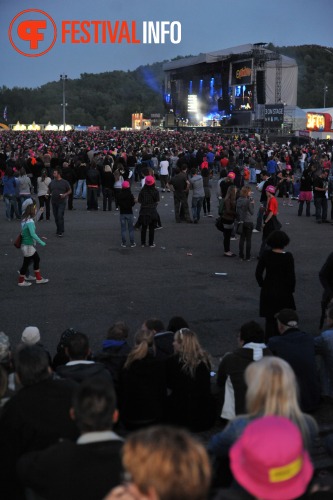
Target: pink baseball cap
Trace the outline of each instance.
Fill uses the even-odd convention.
[[[227,177],[231,179],[235,179],[235,175],[236,176],[234,172],[229,172],[227,176]]]
[[[279,416],[267,416],[253,420],[245,429],[242,435],[230,450],[230,466],[236,481],[252,495],[267,500],[290,500],[299,497],[305,492],[313,474],[313,467],[308,453],[304,448],[302,436],[298,427],[287,418]]]
[[[122,186],[123,189],[126,189],[130,187],[130,183],[127,181],[123,181]]]
[[[145,177],[145,184],[149,186],[151,186],[155,184],[155,180],[153,176],[152,176],[149,175]]]
[[[268,185],[266,188],[266,192],[268,192],[272,194],[275,194],[275,187],[271,185]]]

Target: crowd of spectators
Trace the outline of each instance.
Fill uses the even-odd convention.
[[[2,489],[8,499],[102,499],[108,495],[108,499],[213,499],[250,498],[271,499],[316,498],[318,488],[324,495],[315,472],[313,453],[318,437],[318,426],[311,414],[320,405],[320,396],[331,397],[329,390],[333,383],[331,371],[332,306],[327,311],[327,329],[316,339],[298,329],[298,316],[294,310],[286,309],[275,315],[280,336],[271,337],[266,346],[262,328],[254,320],[240,326],[239,347],[221,358],[215,383],[210,354],[203,349],[196,334],[183,317],[171,317],[167,329],[158,318],[146,319],[136,333],[133,346],[128,343],[129,330],[125,322],[120,321],[111,326],[98,352],[92,353],[87,334],[68,329],[61,334],[56,354],[50,353],[43,341],[43,335],[36,326],[25,327],[18,346],[11,346],[8,336],[0,332],[0,465]],[[327,370],[321,373],[315,366],[315,353],[323,359]],[[202,443],[202,431],[210,431],[208,442]]]
[[[332,347],[333,331],[331,254],[319,274],[324,288],[322,326],[326,318],[327,328],[316,338],[299,328],[299,318],[292,303],[267,316],[272,330],[268,336],[254,320],[240,325],[239,348],[222,356],[217,370],[216,383],[210,354],[204,350],[198,337],[184,318],[172,317],[166,329],[161,319],[147,318],[134,335],[134,346],[128,343],[129,331],[125,322],[120,321],[111,326],[98,352],[91,352],[88,334],[69,329],[61,334],[56,354],[49,352],[37,327],[29,326],[24,330],[20,344],[11,347],[9,336],[0,332],[0,471],[2,490],[6,499],[79,499],[168,500],[243,499],[282,500],[301,498],[332,498],[329,484],[323,487],[315,473],[313,451],[318,435],[318,426],[311,414],[318,408],[322,397],[333,398]],[[330,142],[314,142],[303,146],[270,144],[244,136],[224,137],[219,134],[169,131],[70,133],[65,134],[0,132],[0,165],[7,219],[21,218],[23,204],[31,195],[39,198],[40,206],[44,203],[46,219],[50,218],[48,192],[42,189],[59,169],[71,188],[67,209],[74,210],[75,198],[87,199],[87,210],[98,210],[98,192],[103,195],[103,210],[122,209],[122,190],[135,181],[148,185],[161,175],[161,190],[173,190],[176,222],[199,223],[202,207],[206,217],[211,216],[211,177],[219,177],[216,192],[224,218],[225,256],[233,257],[229,244],[234,233],[239,190],[238,212],[247,230],[241,241],[240,258],[250,260],[252,230],[261,231],[263,214],[270,205],[266,193],[278,194],[287,207],[298,198],[300,217],[306,202],[306,216],[310,215],[310,199],[314,199],[316,222],[327,222],[327,201],[333,197]],[[257,210],[255,225],[250,189],[241,189],[252,184],[260,189],[262,209]],[[193,436],[213,429],[217,431],[204,445]],[[263,263],[268,254],[264,252],[257,271],[257,281],[262,284]],[[141,219],[141,224],[150,230],[149,246],[155,246],[149,221]],[[191,188],[193,193],[190,212],[187,195]]]

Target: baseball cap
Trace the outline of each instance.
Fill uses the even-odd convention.
[[[279,312],[279,313],[275,314],[275,318],[281,323],[286,326],[292,327],[297,326],[299,319],[297,314],[295,310],[291,309],[284,309]]]
[[[148,175],[148,176],[145,177],[145,184],[149,186],[153,186],[151,185],[155,184],[155,180],[153,176]]]
[[[34,345],[40,341],[40,333],[38,328],[34,326],[27,326],[22,333],[21,341],[26,344],[30,345]]]
[[[268,192],[272,194],[275,194],[275,187],[271,185],[268,185],[266,188],[266,192]]]
[[[304,448],[302,436],[298,427],[289,419],[279,416],[267,416],[255,420],[248,425],[239,439],[230,450],[230,466],[233,474],[238,483],[252,495],[267,500],[290,500],[300,497],[305,492],[313,474],[313,467],[308,453]]]
[[[127,181],[123,181],[122,186],[123,189],[128,189],[130,187],[130,183]]]
[[[235,173],[233,172],[229,172],[227,175],[227,177],[231,179],[235,179]]]

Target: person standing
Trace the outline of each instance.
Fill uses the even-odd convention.
[[[95,161],[93,161],[90,166],[90,167],[87,171],[86,181],[87,187],[87,210],[98,210],[98,203],[97,199],[98,195],[98,191],[101,183],[101,177]]]
[[[158,219],[157,205],[159,201],[159,194],[155,186],[155,180],[153,176],[149,175],[145,177],[145,185],[141,190],[139,194],[138,201],[141,205],[138,222],[141,226],[141,246],[144,247],[146,246],[146,234],[149,226],[149,245],[152,249],[156,246],[154,243],[154,235],[155,225]]]
[[[130,184],[127,180],[122,183],[122,189],[118,196],[118,204],[120,211],[121,238],[122,240],[121,246],[126,248],[126,229],[128,229],[129,236],[130,240],[130,245],[133,249],[136,245],[134,239],[133,213],[133,207],[135,203],[135,200],[130,188]]]
[[[108,207],[108,211],[112,211],[112,204],[113,190],[115,179],[110,165],[106,164],[104,167],[101,177],[102,190],[103,198],[103,212],[104,210],[105,212]]]
[[[187,165],[185,164],[180,167],[176,167],[175,174],[171,179],[168,184],[168,186],[172,186],[173,190],[174,198],[174,205],[175,219],[177,223],[181,223],[181,215],[183,214],[186,222],[192,223],[190,216],[188,204],[188,193],[190,184],[187,178]]]
[[[270,250],[264,251],[258,262],[255,275],[258,284],[261,289],[260,294],[260,316],[266,318],[266,328],[265,330],[266,342],[270,337],[278,334],[276,327],[275,315],[284,308],[295,310],[296,308],[293,295],[295,291],[296,280],[293,255],[289,252],[285,252],[285,248],[289,243],[289,237],[284,231],[273,231],[267,240]]]
[[[228,189],[227,193],[224,199],[223,212],[222,217],[224,241],[224,257],[233,257],[236,255],[230,251],[230,242],[232,231],[234,227],[234,223],[236,218],[236,200],[237,188],[232,183]]]
[[[13,219],[13,212],[15,212],[16,218],[21,219],[17,203],[16,194],[16,180],[13,173],[13,169],[11,167],[7,167],[4,175],[2,179],[3,187],[3,198],[5,202],[6,212],[6,217],[9,222]]]
[[[302,216],[303,210],[304,202],[306,202],[306,216],[310,218],[310,206],[312,198],[312,184],[313,184],[311,168],[309,167],[302,171],[302,175],[300,181],[300,191],[298,200],[299,202],[298,212],[298,216]]]
[[[316,222],[319,223],[327,223],[327,202],[326,193],[328,189],[328,175],[329,171],[325,170],[319,175],[315,177],[313,184],[313,190],[315,210]]]
[[[40,176],[37,180],[37,193],[39,201],[40,208],[44,208],[45,205],[46,213],[46,220],[50,220],[50,203],[49,190],[49,186],[51,182],[51,178],[47,174],[47,170],[43,169]],[[42,212],[40,219],[41,221],[43,218],[43,214]]]
[[[36,208],[35,204],[31,202],[30,204],[26,206],[22,216],[21,224],[22,238],[21,250],[24,258],[19,277],[18,286],[23,287],[31,286],[31,282],[25,280],[25,276],[28,270],[30,263],[33,262],[33,264],[36,280],[36,284],[46,284],[49,280],[41,277],[39,262],[40,264],[40,258],[35,246],[35,242],[38,242],[41,246],[45,246],[47,244],[39,238],[36,233],[34,219],[36,212]]]
[[[191,176],[189,180],[191,189],[193,191],[192,198],[192,215],[194,224],[198,223],[200,219],[201,208],[205,197],[205,193],[203,183],[203,179],[201,175],[199,175],[196,168],[191,168]]]
[[[71,193],[68,197],[68,210],[75,210],[73,207],[73,195],[74,187],[76,180],[76,174],[74,169],[72,163],[68,163],[67,161],[63,163],[62,168],[62,177],[65,181],[66,179],[70,185],[71,189]]]
[[[244,245],[246,241],[246,260],[250,262],[251,256],[251,243],[253,227],[254,200],[252,196],[251,188],[249,186],[245,186],[240,190],[240,195],[236,203],[236,209],[237,219],[239,222],[243,222],[243,228],[239,243],[239,256],[241,260],[245,260],[244,253]]]
[[[264,217],[263,230],[262,242],[259,254],[259,258],[263,253],[266,246],[266,241],[268,237],[272,232],[281,228],[281,225],[277,218],[278,210],[278,202],[275,196],[275,187],[271,185],[266,186],[267,205]]]
[[[169,174],[169,162],[164,155],[163,155],[159,165],[160,171],[160,179],[162,192],[166,192],[165,191],[167,185]]]
[[[214,217],[211,213],[211,192],[212,174],[213,176],[212,170],[207,169],[203,169],[202,168],[201,173],[203,180],[203,184],[205,196],[203,200],[203,203],[204,217],[208,216],[209,217]]]
[[[51,182],[49,186],[49,191],[51,195],[52,207],[53,213],[55,220],[57,229],[56,233],[58,237],[62,237],[64,232],[64,215],[66,204],[66,199],[71,193],[71,189],[70,185],[66,180],[62,179],[62,172],[60,167],[55,167],[53,174],[54,179]]]
[[[77,199],[81,197],[82,199],[86,199],[86,178],[87,168],[86,163],[80,162],[76,169],[76,173],[77,179],[76,189],[74,198]]]

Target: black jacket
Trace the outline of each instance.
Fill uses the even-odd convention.
[[[132,208],[135,204],[134,196],[133,195],[130,190],[131,189],[125,188],[127,189],[121,189],[118,194],[117,197],[118,205],[120,210],[120,214],[133,214],[133,212]]]

